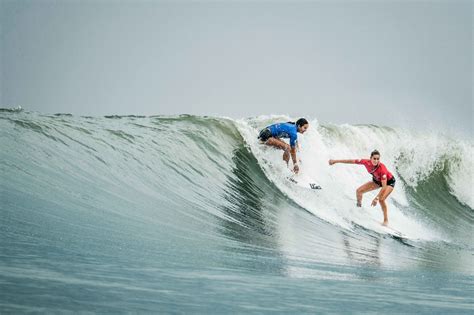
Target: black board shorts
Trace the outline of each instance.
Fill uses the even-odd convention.
[[[259,135],[258,138],[259,139],[263,142],[265,142],[270,138],[272,137],[272,133],[271,132],[268,128],[263,128],[265,129],[261,130]]]
[[[387,181],[387,186],[390,186],[394,188],[395,187],[395,183],[396,183],[395,177],[392,177],[391,179]],[[381,188],[382,184],[380,181],[378,181],[374,178],[373,177],[373,182],[380,186]]]

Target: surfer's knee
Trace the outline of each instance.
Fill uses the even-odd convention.
[[[388,197],[386,193],[382,193],[384,194],[380,194],[383,196],[380,196],[379,201],[380,202],[381,202],[385,203],[385,201],[387,198]]]

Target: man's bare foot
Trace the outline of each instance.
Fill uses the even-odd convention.
[[[388,221],[385,221],[381,224],[384,226],[388,226]]]
[[[358,201],[356,204],[357,207],[361,207],[361,202]]]

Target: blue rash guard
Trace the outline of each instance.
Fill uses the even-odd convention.
[[[273,137],[280,138],[289,138],[290,140],[290,145],[293,149],[295,147],[297,139],[297,127],[295,124],[289,123],[276,123],[278,124],[274,124],[267,127],[270,131],[271,132]]]

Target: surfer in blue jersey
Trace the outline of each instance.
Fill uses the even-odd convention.
[[[306,132],[309,126],[308,122],[305,118],[301,118],[294,122],[278,123],[268,126],[260,131],[258,138],[264,144],[275,147],[284,151],[283,156],[283,160],[288,164],[291,155],[293,166],[293,171],[298,174],[299,168],[297,161],[296,154],[297,143],[298,137],[297,132],[302,134]],[[289,138],[289,144],[280,139],[282,138]]]

